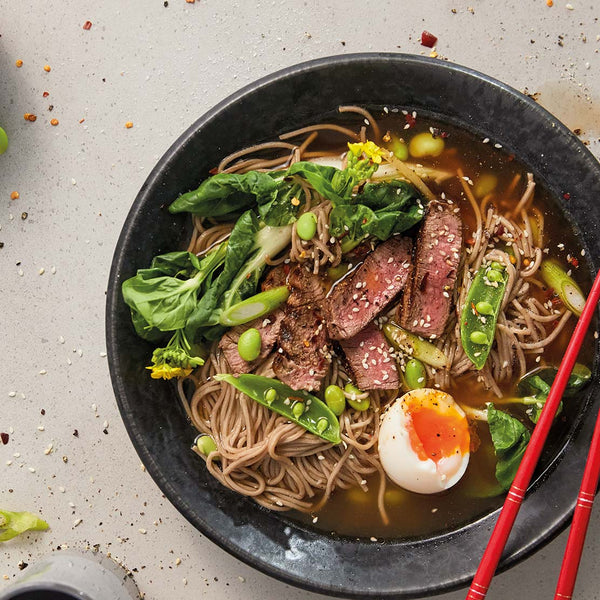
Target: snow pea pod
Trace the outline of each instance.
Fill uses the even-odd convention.
[[[461,317],[461,340],[464,351],[477,369],[483,368],[494,341],[497,319],[501,308],[508,279],[507,271],[499,262],[481,266],[477,272],[468,293]],[[484,309],[481,313],[477,307]]]
[[[213,379],[220,381],[225,381],[254,400],[325,440],[337,445],[341,442],[339,420],[326,404],[316,397],[303,390],[294,390],[276,379],[250,374],[243,374],[236,377],[229,374],[216,374]]]

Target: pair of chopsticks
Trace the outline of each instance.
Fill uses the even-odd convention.
[[[528,486],[538,461],[578,354],[600,298],[600,271],[596,276],[591,290],[560,365],[549,394],[505,501],[499,517],[468,592],[466,600],[480,600],[484,599],[526,492]],[[588,525],[600,473],[600,412],[597,419],[581,485],[555,594],[555,600],[571,599]]]

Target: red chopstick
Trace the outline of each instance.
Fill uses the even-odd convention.
[[[600,297],[600,271],[595,279],[581,315],[577,323],[538,421],[536,425],[514,480],[508,493],[499,517],[468,592],[465,600],[483,600],[486,596],[490,582],[496,569],[541,453],[581,346]]]
[[[600,475],[600,411],[597,418],[590,448],[575,509],[555,594],[555,600],[564,600],[572,597],[584,543]]]

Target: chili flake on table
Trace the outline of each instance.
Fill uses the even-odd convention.
[[[10,196],[11,200],[15,200],[19,199],[20,195],[18,191],[13,191]]]
[[[421,35],[421,44],[426,47],[433,48],[436,44],[438,40],[436,36],[429,32],[425,30],[424,30]]]
[[[125,123],[125,128],[129,129],[133,127],[133,122],[129,121]]]
[[[23,60],[19,59],[17,59],[15,64],[17,68],[23,67],[22,66],[23,64]]]

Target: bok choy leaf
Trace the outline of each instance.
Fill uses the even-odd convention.
[[[488,422],[497,460],[496,477],[501,486],[506,490],[510,488],[528,444],[531,436],[528,430],[520,421],[504,412],[497,410],[491,402],[487,409]]]

